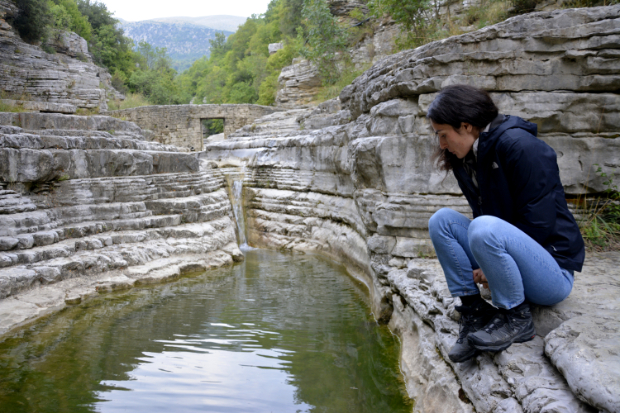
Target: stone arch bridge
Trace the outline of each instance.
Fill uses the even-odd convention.
[[[149,130],[153,132],[152,140],[162,143],[201,151],[203,147],[203,131],[202,120],[209,119],[224,119],[224,135],[229,134],[263,116],[282,110],[278,108],[248,104],[208,104],[192,105],[182,105],[147,106],[108,112],[109,115],[135,123],[143,129]]]

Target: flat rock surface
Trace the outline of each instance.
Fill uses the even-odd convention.
[[[567,321],[546,336],[545,353],[562,373],[566,379],[572,391],[579,397],[602,411],[613,412],[620,412],[620,320],[603,319],[595,316],[578,316]]]

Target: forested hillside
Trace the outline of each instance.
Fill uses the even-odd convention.
[[[222,32],[226,37],[233,32],[218,30],[212,28],[186,23],[171,23],[155,21],[139,21],[137,22],[124,22],[120,25],[126,36],[130,37],[135,43],[146,42],[155,47],[165,48],[172,61],[172,66],[178,73],[190,67],[193,62],[203,56],[209,56],[210,52],[210,45],[209,40],[215,39],[216,32]]]

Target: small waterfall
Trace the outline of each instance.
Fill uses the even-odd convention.
[[[243,199],[243,180],[244,174],[242,173],[237,177],[229,177],[232,181],[231,189],[232,195],[231,199],[232,207],[237,225],[240,248],[242,251],[252,249],[247,243],[242,201]]]

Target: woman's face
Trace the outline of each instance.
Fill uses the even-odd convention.
[[[439,140],[440,148],[442,149],[446,149],[460,159],[463,159],[469,152],[478,136],[477,129],[471,125],[466,123],[462,123],[460,128],[455,130],[451,125],[443,124],[437,124],[431,120],[431,125],[435,133]]]

